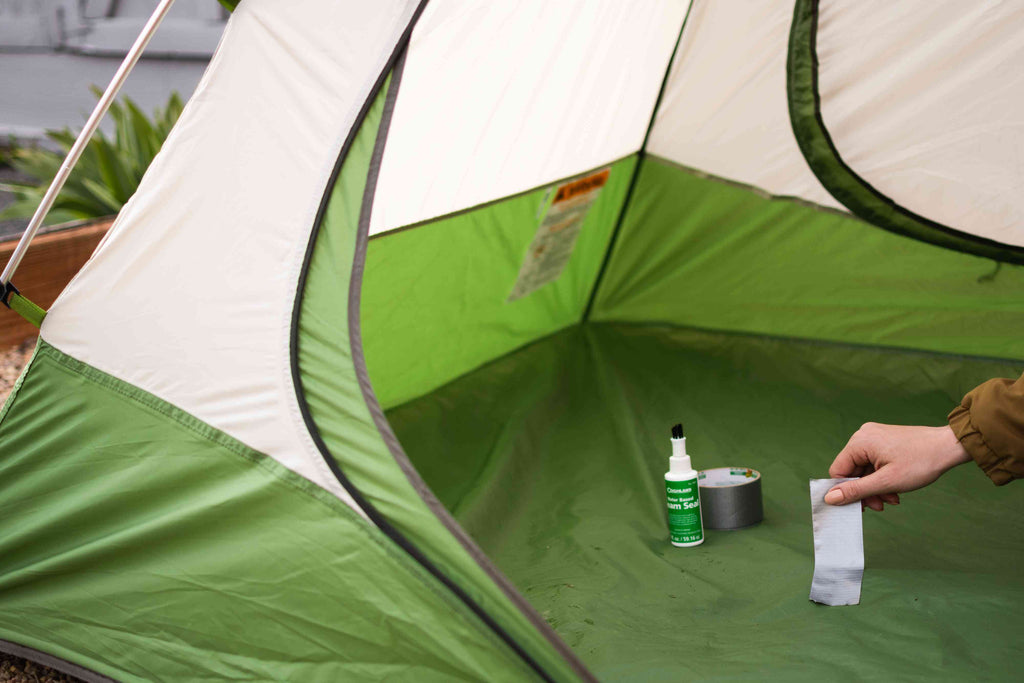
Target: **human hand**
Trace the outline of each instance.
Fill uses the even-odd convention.
[[[899,505],[899,493],[911,491],[927,486],[951,468],[971,459],[949,426],[937,427],[905,426],[865,423],[852,437],[835,459],[829,470],[830,477],[862,477],[835,486],[824,497],[826,503],[836,505],[848,504],[860,500],[863,506],[882,512],[885,503]]]

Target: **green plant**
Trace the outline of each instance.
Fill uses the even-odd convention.
[[[45,222],[51,224],[116,214],[134,193],[144,173],[157,153],[180,114],[183,106],[180,96],[173,92],[166,105],[155,110],[152,118],[148,118],[131,99],[125,97],[111,105],[108,114],[114,123],[113,139],[99,131],[93,136],[60,193]],[[78,135],[66,128],[58,131],[47,131],[46,136],[60,148],[59,152],[37,146],[12,149],[5,161],[18,172],[32,179],[26,183],[0,183],[0,190],[12,193],[16,200],[0,213],[0,219],[31,217]],[[92,91],[99,97],[101,91],[93,85]]]

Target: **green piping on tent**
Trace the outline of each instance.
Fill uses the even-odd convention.
[[[385,536],[339,499],[273,460],[168,403],[40,342],[1,419],[0,510],[8,530],[0,539],[0,638],[68,661],[120,680],[241,678],[261,680],[380,680],[402,675],[419,680],[488,679],[497,675],[511,681],[529,679],[532,673],[476,616]]]
[[[362,261],[356,254],[360,231],[367,227],[361,217],[374,158],[378,156],[377,139],[387,108],[393,106],[394,80],[385,84],[383,74],[371,104],[341,154],[311,236],[310,248],[298,285],[292,331],[293,374],[301,410],[313,440],[336,476],[378,528],[441,582],[545,679],[574,680],[580,678],[572,663],[573,657],[558,651],[564,645],[553,636],[554,645],[484,570],[486,557],[469,554],[425,502],[426,493],[415,488],[390,452],[361,387],[355,347],[340,341],[352,337],[348,292],[338,290],[361,276]],[[396,60],[407,37],[396,48]]]
[[[827,131],[821,114],[818,87],[818,61],[816,51],[816,41],[819,0],[797,0],[790,34],[787,67],[787,93],[792,127],[801,151],[814,174],[831,194],[857,216],[883,229],[943,247],[1009,263],[1024,264],[1024,248],[1001,243],[952,228],[923,217],[901,206],[877,190],[859,176],[845,163]]]
[[[518,626],[522,617],[535,629],[525,633],[543,659],[539,659],[521,645],[501,623],[490,616],[480,603],[472,598],[464,588],[442,574],[438,566],[389,524],[381,528],[441,580],[483,620],[545,680],[552,681],[552,676],[579,678],[588,681],[594,680],[580,660],[480,549],[451,516],[418,474],[394,434],[375,395],[363,355],[360,317],[362,284],[374,196],[405,57],[404,51],[395,67],[371,162],[360,211],[349,291],[348,322],[352,358],[359,386],[370,414],[394,460],[422,501],[460,545],[467,554],[519,612],[513,625]],[[552,652],[561,659],[552,659]],[[551,205],[545,201],[545,210]],[[537,636],[547,641],[543,644]]]

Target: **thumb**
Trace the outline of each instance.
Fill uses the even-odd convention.
[[[831,505],[843,505],[859,501],[872,496],[889,492],[884,484],[879,472],[874,472],[867,476],[841,483],[829,490],[824,497],[824,502]]]

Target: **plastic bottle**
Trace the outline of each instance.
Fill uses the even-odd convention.
[[[703,544],[704,538],[699,496],[698,473],[692,466],[690,459],[686,452],[685,439],[682,425],[678,424],[672,427],[672,452],[669,471],[665,474],[670,537],[672,545],[679,547],[690,547]]]

